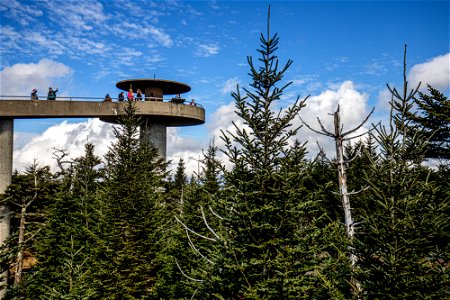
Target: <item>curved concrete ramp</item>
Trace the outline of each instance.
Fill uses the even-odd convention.
[[[116,123],[118,116],[124,114],[124,107],[129,104],[126,102],[106,102],[76,101],[59,101],[39,100],[35,101],[27,100],[0,100],[0,118],[26,119],[45,118],[99,118],[104,121],[109,122]],[[144,102],[135,102],[137,109],[137,115],[159,123],[163,123],[167,126],[187,126],[203,124],[205,121],[205,111],[202,107],[168,102],[146,101]]]

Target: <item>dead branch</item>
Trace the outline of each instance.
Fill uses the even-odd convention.
[[[299,117],[302,123],[308,128],[312,131],[318,134],[332,137],[332,136],[328,134],[324,134],[324,133],[313,128],[308,124],[300,117]]]
[[[187,278],[192,281],[198,282],[202,282],[205,280],[196,279],[189,276],[185,274],[179,265],[177,260],[175,259],[176,264],[178,268],[184,277],[185,276]]]
[[[190,232],[186,230],[186,234],[188,238],[188,242],[190,246],[194,251],[194,252],[198,254],[207,261],[211,264],[213,264],[214,263],[210,260],[199,251],[195,246],[190,237],[189,233]]]
[[[215,212],[209,204],[208,207],[212,214],[221,220],[229,220],[227,219],[223,217],[222,217]]]
[[[203,208],[201,205],[200,208],[203,220],[206,226],[211,233],[219,240],[223,240],[209,225],[206,220],[205,214],[204,213]]]
[[[198,233],[186,226],[182,221],[178,219],[179,218],[175,216],[175,219],[187,230],[198,236],[207,240],[208,240],[212,241],[217,242],[217,240],[213,238],[208,237]]]

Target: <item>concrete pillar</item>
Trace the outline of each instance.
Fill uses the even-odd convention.
[[[13,128],[14,120],[11,118],[0,118],[0,194],[3,194],[11,183],[12,177],[13,144]],[[9,237],[10,231],[10,217],[9,215],[10,211],[8,206],[0,206],[0,244],[3,244],[5,240]],[[1,274],[0,283],[3,287],[6,283],[8,272]],[[7,289],[3,289],[0,293],[0,299],[4,298]]]
[[[166,142],[167,129],[166,131],[167,125],[160,123],[153,123],[148,120],[144,120],[144,122],[140,128],[140,138],[141,142],[151,142],[158,150],[160,155],[165,159],[166,157],[166,148],[167,140]]]
[[[0,193],[5,193],[6,189],[11,182],[12,172],[13,144],[13,122],[14,122],[12,118],[0,118],[0,172]]]

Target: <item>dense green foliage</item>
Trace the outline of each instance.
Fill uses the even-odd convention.
[[[449,218],[450,198],[439,191],[443,188],[448,190],[448,180],[438,182],[433,180],[432,171],[421,165],[427,151],[428,139],[421,134],[411,134],[408,117],[416,91],[408,91],[406,79],[401,94],[395,89],[390,89],[392,94],[391,103],[392,108],[389,126],[378,125],[372,136],[377,141],[379,156],[366,151],[365,158],[368,163],[363,176],[365,184],[369,187],[363,201],[358,202],[358,216],[361,223],[360,233],[357,237],[356,255],[359,259],[359,281],[367,299],[443,299],[449,296],[447,289],[450,283],[448,272],[448,264],[450,256],[450,225]]]
[[[426,138],[428,144],[426,149],[425,156],[429,158],[446,159],[450,159],[450,100],[439,91],[428,85],[429,94],[418,92],[419,97],[414,97],[414,102],[417,106],[417,112],[407,112],[407,119],[411,121],[409,125],[411,134],[419,132]]]
[[[56,175],[51,173],[49,167],[32,164],[24,174],[14,174],[12,183],[0,200],[11,209],[12,234],[0,250],[0,261],[3,271],[10,269],[7,299],[361,299],[449,299],[450,229],[450,168],[444,159],[436,170],[422,164],[427,157],[445,158],[448,147],[448,98],[429,86],[430,95],[408,90],[406,79],[402,95],[392,88],[391,113],[388,125],[376,125],[367,139],[345,146],[348,191],[363,190],[350,196],[357,231],[351,242],[346,236],[336,174],[336,166],[319,158],[307,159],[304,141],[298,140],[298,128],[291,126],[308,101],[297,98],[286,110],[276,111],[276,107],[289,83],[283,81],[292,61],[281,66],[277,58],[278,36],[271,34],[269,23],[266,34],[261,36],[257,62],[248,56],[251,82],[249,87],[238,87],[232,95],[238,118],[232,130],[221,133],[225,146],[221,149],[212,142],[199,161],[199,168],[188,181],[184,162],[181,158],[173,174],[167,171],[167,164],[154,147],[139,140],[140,119],[136,117],[134,103],[129,102],[124,116],[114,131],[116,139],[103,159],[94,155],[94,145],[87,144],[83,156],[59,165],[61,169]],[[21,272],[16,272],[24,256],[37,260]],[[357,264],[352,268],[348,256],[350,250],[357,256]],[[414,105],[419,105],[419,110],[413,114]]]

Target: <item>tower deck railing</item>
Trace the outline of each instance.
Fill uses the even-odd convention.
[[[56,100],[47,100],[47,96],[38,96],[39,100],[35,101],[56,101],[60,100],[65,101],[103,101],[106,99],[103,97],[90,97],[68,96],[57,96]],[[189,105],[192,103],[188,99],[182,98],[170,97],[172,98],[164,97],[166,98],[154,97],[148,97],[142,96],[142,102],[146,101],[147,102],[155,101],[158,102],[170,102],[180,104]],[[4,95],[0,95],[0,100],[31,100],[31,96]],[[203,108],[203,106],[195,100],[195,105]],[[115,102],[119,102],[118,98],[110,98]],[[127,100],[125,97],[125,103]],[[195,99],[190,99],[193,100]]]

